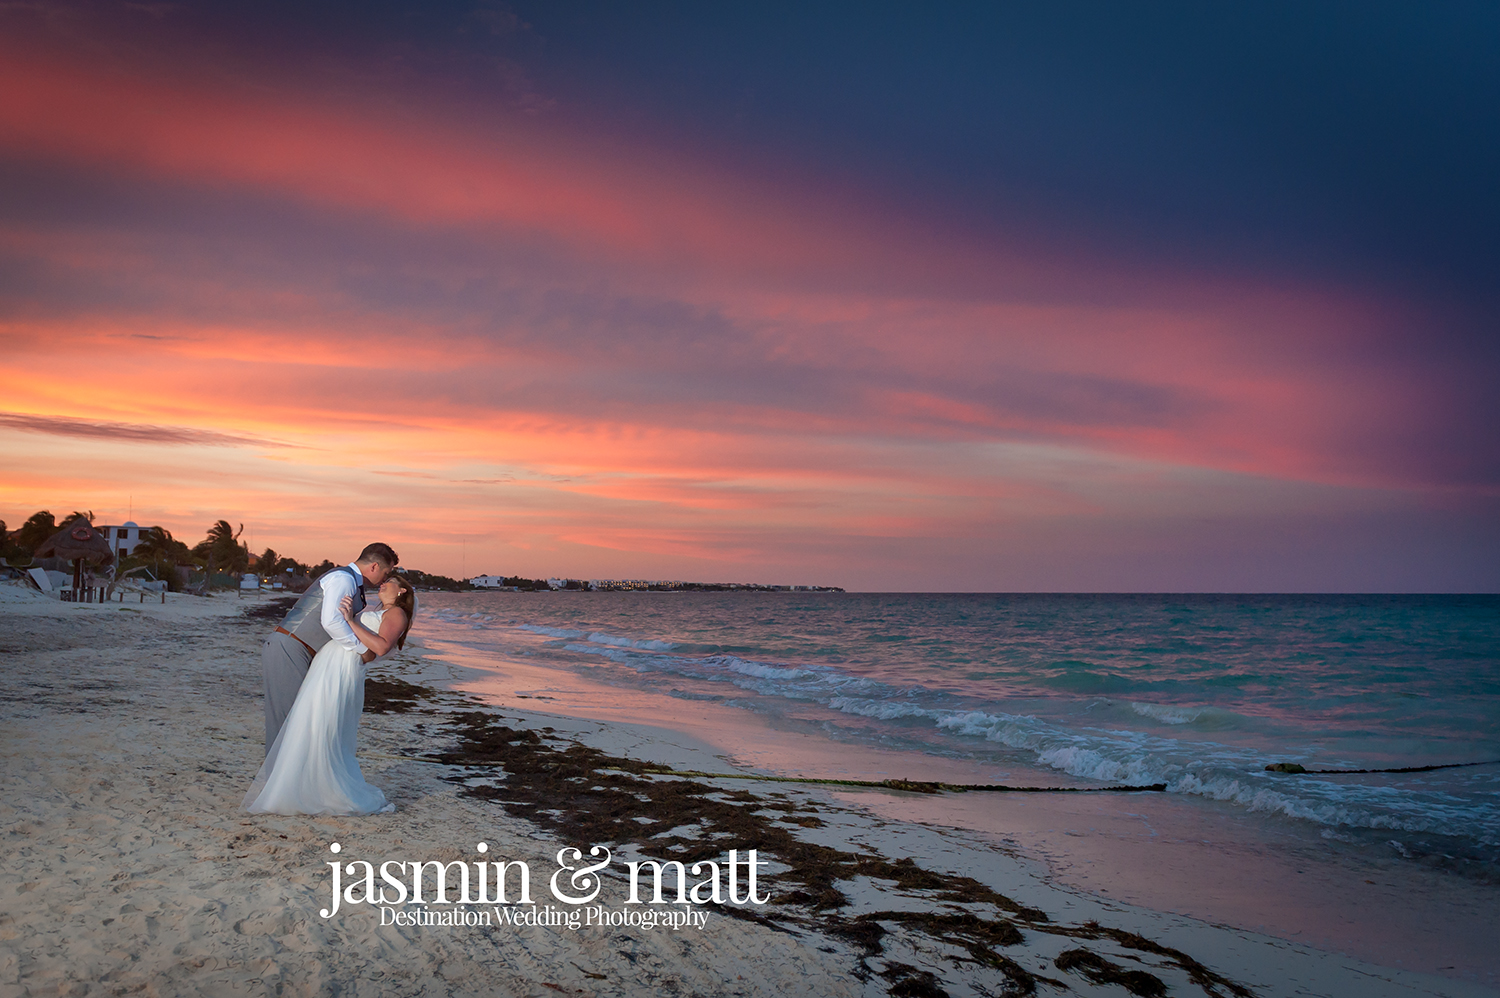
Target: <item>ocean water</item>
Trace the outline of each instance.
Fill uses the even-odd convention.
[[[1233,809],[1389,860],[1434,866],[1482,881],[1500,882],[1500,596],[1164,595],[962,595],[638,592],[425,594],[417,632],[430,642],[465,648],[471,660],[518,660],[661,699],[656,715],[669,725],[673,701],[710,702],[842,744],[877,746],[982,764],[1011,784],[1073,786],[1165,783],[1169,794]],[[1315,769],[1388,769],[1469,764],[1426,772],[1292,775],[1265,771],[1280,761]]]

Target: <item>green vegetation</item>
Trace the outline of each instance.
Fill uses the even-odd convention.
[[[252,571],[265,580],[279,581],[293,592],[302,592],[312,581],[344,564],[325,559],[314,565],[283,555],[268,546],[260,555],[252,554],[241,538],[245,525],[234,526],[226,519],[218,519],[208,529],[204,538],[191,548],[162,526],[143,528],[142,538],[133,545],[131,554],[120,559],[115,576],[143,568],[153,579],[166,581],[171,590],[237,587],[241,574]],[[93,523],[94,513],[75,511],[59,522],[48,509],[33,513],[17,531],[7,531],[5,522],[0,520],[0,555],[13,566],[29,565],[35,548],[72,520],[81,517]],[[598,589],[713,592],[724,591],[806,591],[843,592],[838,587],[620,580],[599,582]],[[401,568],[402,574],[419,589],[459,592],[483,590],[467,581],[411,568]],[[547,592],[552,590],[546,580],[514,576],[502,578],[503,586],[525,592]],[[565,579],[560,588],[583,592],[595,587],[585,580]]]
[[[182,569],[198,574],[197,586],[204,588],[211,584],[220,587],[237,585],[237,575],[247,570],[251,557],[246,547],[239,539],[243,526],[238,531],[222,518],[211,526],[203,540],[191,548],[162,526],[143,528],[140,540],[133,544],[129,555],[120,558],[114,567],[116,579],[127,573],[166,582],[171,591],[180,591],[186,582]],[[93,511],[74,511],[60,520],[47,509],[31,515],[20,528],[12,532],[0,520],[0,553],[11,565],[29,565],[37,547],[63,527],[79,518],[94,523]]]
[[[211,526],[205,539],[193,548],[193,554],[209,575],[219,572],[235,574],[242,573],[248,570],[249,551],[238,539],[244,528],[242,523],[237,531],[225,520],[221,519]]]
[[[34,550],[55,533],[58,528],[54,518],[50,511],[42,510],[29,517],[14,536],[14,545],[17,549],[17,553],[27,558],[31,557]]]
[[[403,569],[402,573],[412,584],[416,589],[431,590],[435,589],[454,592],[472,590],[476,588],[467,582],[434,573],[428,573],[415,569]]]
[[[147,530],[130,555],[122,559],[116,572],[121,573],[136,568],[146,568],[154,579],[166,582],[170,591],[180,591],[182,582],[177,566],[192,564],[192,553],[184,543],[175,539],[169,531],[161,527],[154,527]]]
[[[504,577],[502,581],[504,586],[514,587],[523,591],[549,591],[550,587],[545,580],[530,580],[519,576],[515,577]]]

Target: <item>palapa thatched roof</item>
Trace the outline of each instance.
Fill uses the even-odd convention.
[[[34,553],[36,558],[53,557],[84,560],[96,564],[110,564],[114,559],[114,553],[107,539],[84,518],[79,516],[41,544]]]

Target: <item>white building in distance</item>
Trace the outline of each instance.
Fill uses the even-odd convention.
[[[139,526],[132,520],[120,525],[106,525],[93,527],[99,534],[108,541],[117,558],[122,558],[128,556],[152,528]]]

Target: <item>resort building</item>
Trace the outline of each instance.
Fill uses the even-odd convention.
[[[489,575],[480,575],[467,580],[470,584],[478,587],[493,588],[501,588],[505,587],[504,577]]]
[[[93,527],[110,545],[117,558],[129,556],[136,546],[153,527],[141,527],[131,520],[121,525],[103,525]]]

